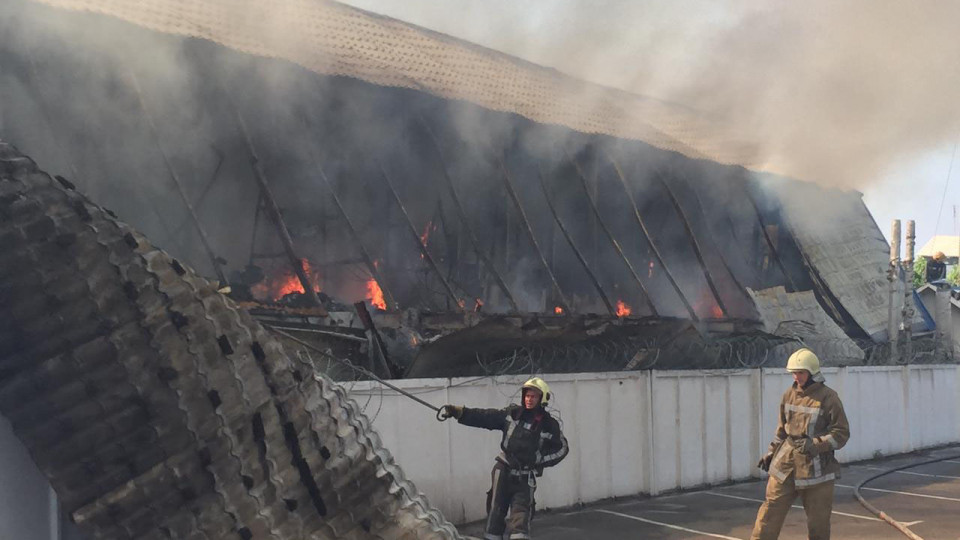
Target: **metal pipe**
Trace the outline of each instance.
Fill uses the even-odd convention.
[[[156,145],[160,152],[168,172],[177,190],[178,194],[186,208],[198,232],[202,244],[213,266],[221,286],[229,284],[218,258],[215,254],[192,204],[187,196],[177,173],[173,166],[163,145],[155,122],[146,105],[137,77],[131,73],[130,78],[131,84],[137,96],[139,104],[153,136]]]
[[[398,366],[394,366],[390,360],[381,336],[376,327],[371,315],[367,309],[365,302],[362,301],[354,303],[354,307],[365,329],[365,332],[370,341],[369,354],[370,354],[371,366],[373,368],[378,360],[385,376],[391,378],[399,378],[402,372]]]
[[[449,174],[441,146],[436,136],[424,119],[420,118],[421,123],[436,150],[443,177],[460,220],[465,230],[475,252],[493,276],[498,286],[504,293],[512,307],[513,312],[520,312],[517,304],[512,294],[491,260],[481,248],[480,244],[470,225],[466,214],[461,204],[452,179]]]
[[[633,194],[622,170],[618,164],[611,155],[605,154],[608,160],[614,168],[621,183],[632,206],[636,220],[656,260],[690,316],[691,320],[695,321],[699,320],[694,310],[688,301],[680,288],[678,283],[666,265],[663,257],[659,249],[653,239],[641,215],[637,204]]]
[[[421,253],[442,284],[445,290],[460,311],[464,311],[464,306],[461,300],[457,296],[448,282],[440,271],[434,260],[412,222],[399,196],[391,182],[388,175],[381,164],[379,168],[383,179],[389,189],[407,224],[410,232],[414,238]]]
[[[220,170],[224,161],[224,156],[222,152],[213,145],[210,144],[217,156],[217,163],[210,177],[200,194],[197,198],[194,206],[199,207],[203,202],[218,178]],[[188,223],[188,220],[183,220],[175,229],[175,234],[179,234]]]
[[[259,223],[263,198],[262,191],[258,189],[258,194],[255,208],[254,219],[250,244],[250,255],[249,260],[251,264],[255,257],[255,253],[257,234]]]
[[[677,198],[662,173],[657,173],[657,178],[663,186],[677,214],[680,218],[686,233],[691,242],[697,260],[700,266],[709,287],[723,315],[728,316],[729,312],[724,304],[710,272],[703,257],[702,250],[692,228],[691,224],[688,219]]]
[[[260,324],[271,329],[286,331],[292,331],[317,334],[334,338],[344,340],[360,343],[368,343],[369,339],[361,337],[343,333],[324,330],[279,326],[260,320]]]
[[[550,279],[555,292],[560,300],[560,307],[567,313],[572,313],[569,302],[560,287],[557,280],[548,263],[538,242],[518,196],[514,188],[502,156],[496,155],[501,172],[501,176],[509,195],[515,206],[531,242],[540,260]]]
[[[603,290],[598,280],[590,268],[587,262],[575,244],[559,216],[551,199],[542,170],[540,170],[538,176],[543,193],[551,213],[557,225],[579,261],[585,270],[587,274],[609,312],[612,316],[616,316],[616,310]]]
[[[658,316],[658,312],[651,299],[649,292],[631,263],[627,258],[618,242],[611,231],[606,225],[601,216],[594,197],[590,192],[586,177],[582,169],[575,159],[568,157],[567,158],[573,166],[580,180],[588,201],[598,223],[619,256],[626,266],[642,292],[643,298],[653,316]]]
[[[890,346],[890,360],[896,362],[899,360],[898,346],[899,344],[899,330],[898,311],[895,307],[895,302],[899,279],[899,268],[901,233],[901,221],[896,219],[892,221],[890,249],[890,259],[888,272],[889,292],[888,315],[888,335]]]
[[[906,232],[905,236],[906,242],[905,258],[903,262],[902,277],[902,283],[904,294],[901,315],[904,337],[904,363],[912,362],[912,338],[912,323],[915,312],[913,300],[913,273],[915,238],[915,220],[908,220],[906,224]]]
[[[344,221],[361,254],[363,261],[367,267],[369,272],[380,288],[384,295],[384,300],[388,310],[397,310],[398,306],[390,290],[387,286],[374,261],[366,249],[358,232],[354,226],[336,192],[332,183],[329,179],[318,160],[314,160],[320,177],[329,191],[337,209]]]
[[[911,270],[914,262],[915,234],[915,220],[908,220],[906,224],[906,231],[905,236],[906,242],[904,263],[905,267]]]
[[[288,259],[304,290],[304,294],[319,308],[323,310],[323,305],[312,285],[303,266],[303,261],[299,258],[294,249],[293,242],[280,211],[267,182],[266,177],[243,118],[238,108],[234,107],[239,127],[250,155],[255,178],[260,188],[260,193],[263,199],[265,211],[274,223]]]

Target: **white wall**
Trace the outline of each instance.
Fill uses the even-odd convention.
[[[671,490],[758,476],[755,464],[767,447],[776,426],[779,400],[793,379],[781,369],[763,370],[667,371],[566,374],[545,376],[555,393],[554,403],[572,449],[567,459],[540,478],[537,496],[539,507],[559,507],[611,497]],[[838,455],[840,461],[853,461],[960,441],[960,367],[953,365],[924,366],[825,368],[826,383],[839,392],[851,424],[851,441]],[[458,523],[484,518],[484,495],[489,486],[489,474],[499,447],[500,433],[461,426],[454,421],[437,423],[431,410],[371,381],[352,384],[351,394],[367,411],[383,440],[407,474],[451,520]],[[429,379],[394,381],[397,385],[434,404],[454,403],[477,407],[502,407],[519,398],[518,387],[526,377],[500,377],[493,379]]]
[[[546,376],[555,394],[553,402],[571,446],[570,456],[539,479],[538,507],[558,507],[616,496],[661,492],[759,475],[755,465],[774,433],[780,397],[793,380],[780,369],[764,370],[670,371],[564,374]],[[846,462],[960,441],[960,365],[826,368],[827,384],[839,392],[851,423],[851,441],[837,456]],[[373,382],[349,384],[350,395],[364,408],[384,442],[411,479],[448,518],[457,523],[484,518],[484,495],[489,486],[489,474],[497,451],[501,433],[464,427],[451,420],[440,424],[429,409]],[[0,416],[0,539],[57,540],[57,525],[48,484]],[[517,401],[523,377],[499,377],[495,379],[427,379],[392,381],[430,403],[449,403],[498,408]]]
[[[56,540],[58,536],[58,521],[56,507],[56,498],[47,480],[40,472],[30,458],[25,448],[14,435],[8,421],[0,415],[0,540]]]

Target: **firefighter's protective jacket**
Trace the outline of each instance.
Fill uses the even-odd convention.
[[[835,451],[843,447],[849,439],[849,424],[839,397],[836,392],[820,382],[814,382],[800,389],[795,382],[783,395],[780,406],[778,427],[775,438],[769,447],[773,456],[768,473],[783,483],[793,472],[797,489],[801,489],[840,478],[840,466],[834,455]],[[813,445],[805,445],[805,438],[812,439]],[[809,453],[802,453],[805,446],[809,448]]]
[[[555,465],[565,458],[569,450],[567,442],[561,431],[559,424],[547,411],[540,407],[528,410],[515,404],[502,409],[488,409],[464,408],[458,423],[469,426],[502,431],[501,452],[497,459],[513,470],[541,472],[543,468]]]

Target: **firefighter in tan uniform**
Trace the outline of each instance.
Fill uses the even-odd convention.
[[[849,424],[837,393],[825,385],[818,358],[811,350],[804,348],[793,353],[788,360],[787,368],[793,375],[795,382],[782,397],[776,434],[767,454],[761,459],[758,466],[770,474],[766,490],[766,499],[758,513],[751,540],[772,540],[778,538],[786,516],[796,498],[800,496],[807,516],[808,538],[812,540],[825,540],[830,538],[830,522],[834,493],[834,483],[840,476],[840,466],[834,455],[835,451],[843,447],[849,438]]]

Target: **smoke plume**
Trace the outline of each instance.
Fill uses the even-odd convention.
[[[762,2],[757,0],[656,2],[575,0],[527,3],[492,0],[447,3],[434,0],[411,0],[400,4],[378,0],[346,0],[350,4],[418,24],[542,64],[585,79],[694,108],[717,121],[734,126],[761,145],[768,170],[833,186],[862,188],[886,170],[955,138],[959,128],[956,100],[960,79],[960,40],[955,39],[960,3],[932,0],[911,2],[877,1]]]

